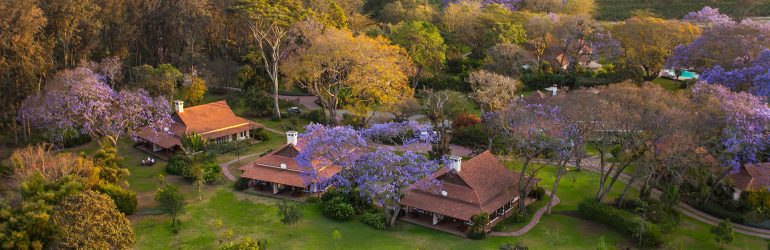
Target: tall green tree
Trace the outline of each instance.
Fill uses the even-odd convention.
[[[45,37],[44,29],[47,23],[47,19],[42,9],[38,8],[38,2],[33,0],[9,0],[0,2],[0,106],[4,107],[0,112],[0,128],[10,128],[16,142],[19,142],[19,135],[27,135],[28,130],[24,129],[16,122],[21,103],[26,96],[40,91],[45,75],[52,65],[50,61],[49,52],[51,47]],[[26,118],[21,116],[22,124],[26,124]]]
[[[48,20],[46,30],[49,35],[51,40],[55,45],[53,59],[55,60],[57,68],[70,68],[76,66],[79,61],[90,58],[90,52],[94,50],[97,46],[98,36],[102,26],[101,17],[98,15],[101,8],[94,0],[42,0],[39,6],[43,9]]]
[[[668,57],[672,54],[675,47],[681,44],[688,44],[700,35],[700,29],[691,23],[685,22],[666,20],[654,17],[642,16],[635,16],[613,27],[613,37],[619,40],[626,60],[643,68],[645,73],[644,80],[651,80],[657,77]]]
[[[440,71],[446,62],[446,51],[447,47],[437,27],[428,22],[420,21],[410,21],[412,22],[401,23],[392,27],[389,36],[390,40],[405,49],[415,63],[415,74],[412,79],[412,88],[416,87],[420,79],[425,75],[431,75]]]
[[[263,64],[264,69],[272,81],[274,110],[273,114],[275,118],[281,118],[278,96],[279,80],[279,69],[282,61],[287,55],[289,51],[289,44],[297,33],[291,30],[292,25],[306,18],[311,13],[298,1],[293,0],[279,1],[257,0],[246,0],[241,8],[251,19],[251,23],[249,26],[253,38],[259,50]]]

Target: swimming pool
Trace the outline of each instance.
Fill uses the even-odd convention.
[[[699,79],[699,75],[696,73],[691,71],[683,70],[682,70],[677,80],[684,80]],[[672,78],[676,77],[676,72],[672,69],[667,69],[664,71],[664,75],[669,77]]]
[[[680,75],[678,79],[681,80],[699,79],[699,75],[697,73],[685,70],[683,70]]]

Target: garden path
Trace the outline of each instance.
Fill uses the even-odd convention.
[[[229,165],[238,161],[239,159],[234,159],[228,162],[219,164],[222,172],[227,179],[233,182],[237,182],[237,178],[230,173],[229,169]],[[240,159],[254,157],[259,155],[259,153],[254,153],[256,154],[252,154],[241,156]]]
[[[713,226],[723,221],[723,220],[705,213],[687,204],[680,202],[675,209],[687,216],[699,221]],[[766,239],[770,239],[770,230],[747,226],[741,224],[733,223],[733,228],[735,232],[758,237]],[[584,169],[595,172],[600,173],[600,165],[598,157],[594,156],[582,160],[581,165],[581,169]],[[653,188],[651,196],[656,199],[660,197],[661,191]],[[621,174],[619,179],[627,184],[630,176],[626,174]],[[635,187],[639,187],[640,183],[635,183]],[[571,161],[568,166],[575,166]]]
[[[520,236],[528,232],[535,226],[538,224],[542,216],[547,210],[547,205],[539,209],[535,213],[528,224],[522,228],[516,231],[512,232],[491,232],[490,235],[495,236],[513,237]],[[561,202],[558,196],[554,196],[553,207]],[[550,197],[550,192],[546,190],[546,195]]]

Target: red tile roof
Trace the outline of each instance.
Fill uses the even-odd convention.
[[[440,191],[423,189],[420,184],[412,185],[413,189],[408,192],[400,202],[404,205],[441,214],[463,220],[469,220],[472,216],[483,212],[491,213],[498,209],[508,202],[519,196],[518,187],[519,174],[507,169],[491,152],[487,151],[461,164],[461,172],[455,173],[444,168],[423,180],[428,181],[435,178],[441,182],[441,191],[446,191],[447,196],[443,196]],[[535,179],[535,183],[540,180]]]
[[[180,113],[176,113],[177,122],[173,123],[170,128],[170,134],[164,134],[158,133],[147,127],[139,129],[136,136],[165,148],[171,148],[175,146],[181,146],[181,137],[188,133],[195,133],[200,134],[205,138],[210,140],[251,130],[263,127],[262,125],[237,116],[236,116],[225,100],[186,108]]]
[[[744,191],[753,190],[757,190],[766,189],[770,187],[770,163],[758,163],[754,164],[747,164],[742,167],[739,173],[731,176],[736,188]]]
[[[294,158],[299,153],[299,149],[295,146],[291,144],[287,144],[254,161],[239,168],[243,173],[241,177],[298,187],[303,187],[307,186],[307,182],[305,178],[302,174],[303,171],[298,165]],[[329,165],[328,166],[316,167],[316,171],[318,171],[318,175],[324,179],[330,178],[341,171],[340,166]],[[317,182],[317,180],[313,180],[310,182]],[[281,167],[285,164],[285,168]]]

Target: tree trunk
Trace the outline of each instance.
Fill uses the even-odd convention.
[[[550,196],[549,194],[549,199],[546,210],[546,214],[551,214],[552,208],[554,205],[553,203],[556,196],[557,189],[561,178],[566,168],[566,161],[565,159],[564,163],[560,163],[559,169],[555,178],[555,179],[551,192]]]
[[[524,183],[524,179],[526,171],[529,166],[531,158],[526,158],[521,171],[520,174],[518,183],[519,185],[518,190],[519,188],[519,201],[520,213],[522,214],[526,214],[526,205],[525,200],[524,198],[528,195],[524,192],[526,192],[526,184]]]
[[[631,176],[631,177],[621,193],[617,201],[616,206],[618,206],[622,205],[623,202],[628,190],[630,190],[630,188],[633,184],[634,183],[637,176],[635,175]]]
[[[273,81],[273,89],[274,113],[274,117],[280,119],[281,119],[280,109],[279,105],[278,90],[279,85],[278,83],[277,72],[274,72],[275,75],[271,77]]]
[[[712,195],[714,190],[715,190],[715,187],[719,184],[728,176],[730,171],[728,170],[722,173],[714,183],[713,185],[707,185],[708,192],[706,192],[706,197],[702,200],[700,201],[701,205],[702,205],[706,204]]]
[[[394,226],[396,219],[397,219],[401,209],[401,207],[402,206],[398,205],[394,208],[393,214],[392,212],[390,220],[390,225],[391,227]]]

